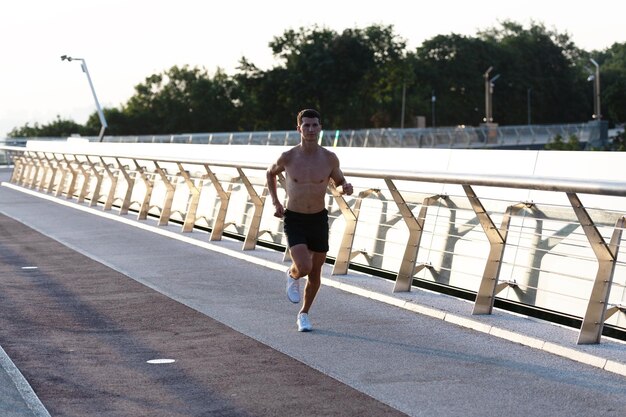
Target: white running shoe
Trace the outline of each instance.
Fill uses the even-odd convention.
[[[299,280],[293,279],[290,274],[289,269],[286,271],[287,279],[287,283],[286,290],[288,299],[293,303],[299,303],[300,299]]]
[[[308,332],[312,330],[312,326],[309,320],[308,314],[306,313],[299,313],[297,317],[297,321],[298,331],[301,332]]]

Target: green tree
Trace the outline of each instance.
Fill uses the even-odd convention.
[[[412,65],[417,83],[414,94],[420,98],[417,108],[420,114],[430,114],[430,101],[432,90],[436,95],[437,126],[450,126],[463,124],[474,125],[481,123],[484,115],[484,94],[482,73],[497,60],[498,54],[497,48],[482,40],[456,34],[446,35],[439,35],[425,41],[417,50]]]
[[[567,35],[547,30],[544,25],[533,23],[526,29],[518,23],[504,21],[499,28],[492,28],[479,33],[479,37],[499,49],[497,69],[502,75],[495,88],[497,105],[494,115],[501,124],[523,124],[527,121],[528,88],[531,88],[531,106],[534,110],[532,117],[534,123],[565,123],[578,122],[585,119],[587,112],[584,80],[577,65],[581,54]]]
[[[626,151],[626,131],[623,130],[614,138],[610,149],[608,150],[621,151]]]
[[[233,95],[235,86],[231,78],[218,69],[215,75],[211,78],[205,69],[174,66],[166,72],[152,75],[146,78],[145,82],[135,87],[135,93],[123,107],[122,112],[129,120],[127,134],[181,133],[186,132],[229,131],[237,124],[237,112],[236,99]]]
[[[417,50],[412,66],[419,84],[416,88],[417,94],[422,100],[418,108],[424,114],[429,114],[427,101],[432,90],[436,92],[438,125],[479,124],[484,117],[484,82],[483,75],[490,66],[494,68],[489,77],[500,74],[500,78],[494,83],[493,104],[493,115],[496,122],[506,125],[527,123],[528,89],[531,89],[532,123],[559,123],[584,121],[585,109],[584,80],[577,65],[581,53],[570,40],[568,36],[549,31],[542,25],[534,23],[527,29],[514,22],[506,21],[499,26],[482,31],[475,37],[468,37],[455,34],[437,36],[424,42]]]
[[[47,124],[40,125],[35,122],[32,126],[28,123],[20,127],[13,128],[8,134],[8,137],[68,137],[75,134],[82,135],[90,135],[95,133],[88,128],[87,128],[71,120],[63,119],[58,115],[55,120]]]
[[[559,133],[553,138],[552,142],[548,143],[544,145],[544,149],[549,150],[574,150],[576,151],[581,150],[581,146],[580,142],[578,138],[575,134],[571,134],[567,142],[564,142],[562,137]]]
[[[427,40],[413,51],[406,51],[406,41],[395,34],[392,26],[379,25],[336,31],[316,26],[287,31],[268,42],[279,64],[263,71],[243,57],[235,74],[230,76],[218,68],[211,76],[206,69],[174,66],[164,72],[151,75],[135,87],[135,94],[118,108],[105,108],[104,113],[109,125],[106,133],[111,135],[156,134],[253,130],[285,130],[294,128],[296,112],[304,107],[317,107],[324,116],[324,126],[329,129],[400,127],[403,101],[405,105],[405,126],[411,126],[416,115],[431,115],[431,94],[435,92],[437,126],[477,125],[483,122],[485,99],[483,72],[493,65],[492,77],[500,73],[493,92],[493,117],[501,125],[527,124],[529,103],[534,124],[581,122],[589,119],[592,112],[593,89],[587,81],[589,58],[593,57],[601,64],[603,117],[614,123],[623,123],[626,119],[626,43],[617,43],[605,50],[588,52],[578,49],[567,35],[548,30],[541,24],[531,23],[528,27],[506,20],[497,26],[478,32],[475,36],[439,35]],[[97,135],[100,129],[99,119],[95,111],[84,126],[60,118],[48,124],[27,125],[12,130],[14,136],[66,136],[70,134]],[[401,95],[406,86],[406,101]]]
[[[297,31],[289,30],[279,37],[274,38],[270,45],[275,56],[282,63],[265,73],[243,59],[240,68],[240,72],[236,78],[241,88],[243,112],[247,115],[264,115],[282,129],[293,129],[295,112],[304,107],[316,107],[323,113],[325,125],[337,128],[366,127],[371,126],[373,116],[383,113],[390,123],[394,114],[400,114],[398,101],[404,74],[404,58],[405,43],[394,34],[392,26],[371,26],[364,29],[347,29],[340,33],[316,26],[311,28],[301,28]]]

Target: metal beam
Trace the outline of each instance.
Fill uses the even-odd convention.
[[[363,198],[358,198],[355,204],[356,211],[354,211],[350,208],[342,194],[337,189],[334,184],[329,183],[329,188],[339,208],[346,223],[340,246],[338,250],[333,268],[332,275],[343,275],[347,274],[351,257],[352,250],[358,217],[358,211],[360,207],[359,201]]]
[[[225,219],[227,212],[230,199],[230,195],[232,187],[231,183],[227,192],[225,191],[217,177],[211,169],[209,164],[203,164],[207,173],[206,175],[210,180],[218,195],[220,200],[220,204],[217,215],[213,221],[212,228],[209,240],[212,241],[217,241],[222,239],[225,226]]]
[[[438,195],[424,198],[418,217],[416,218],[392,180],[390,179],[385,179],[388,188],[409,230],[409,234],[401,264],[395,282],[393,292],[408,292],[411,288],[413,277],[415,275],[416,263],[424,225],[428,207],[436,202],[442,196]]]
[[[622,233],[625,223],[625,217],[621,217],[616,224],[610,243],[608,246],[576,193],[567,193],[568,198],[593,251],[598,261],[598,268],[577,342],[579,344],[594,344],[600,342],[608,302]]]
[[[127,171],[128,167],[122,164],[119,158],[115,158],[117,163],[119,171],[123,176],[126,182],[126,190],[120,206],[120,210],[119,214],[124,215],[128,214],[128,212],[131,202],[131,198],[134,186],[135,179],[131,177],[129,172]]]
[[[112,209],[113,204],[118,181],[118,177],[114,174],[110,167],[102,157],[100,157],[104,170],[107,174],[108,178],[110,182],[110,186],[107,195],[103,209],[104,211],[108,211]]]
[[[254,206],[254,212],[247,231],[243,247],[243,250],[253,250],[256,246],[260,227],[260,223],[262,215],[267,188],[265,186],[262,193],[259,197],[259,195],[254,188],[254,187],[244,172],[242,168],[237,168],[240,178],[246,189],[250,198],[250,199]]]
[[[155,168],[156,172],[158,173],[166,188],[166,192],[162,206],[158,223],[159,226],[168,225],[171,214],[171,209],[175,192],[175,187],[167,176],[167,175],[164,169],[162,169],[157,161],[153,161]]]
[[[191,179],[188,171],[186,171],[181,163],[178,163],[179,173],[183,178],[189,190],[190,195],[185,216],[184,223],[182,228],[182,232],[192,232],[196,219],[196,214],[199,202],[200,196],[200,190]]]
[[[78,203],[83,203],[89,188],[90,181],[90,177],[89,173],[85,169],[83,163],[79,159],[77,155],[74,155],[75,162],[82,175],[82,182],[81,189],[78,196]]]
[[[499,231],[470,185],[463,185],[463,188],[490,244],[490,249],[481,281],[476,297],[472,315],[488,314],[492,313],[495,296],[497,292],[498,286],[499,275],[502,263],[502,259],[506,245],[506,240],[511,217],[522,209],[528,206],[526,203],[520,203],[508,207],[503,217]]]
[[[139,164],[136,159],[132,159],[134,164],[137,172],[139,176],[143,182],[146,190],[139,208],[137,220],[146,220],[150,207],[150,202],[154,185],[154,181],[149,178],[144,167]]]

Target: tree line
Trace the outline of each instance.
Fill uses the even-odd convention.
[[[475,36],[439,35],[425,41],[414,50],[407,50],[406,41],[394,32],[393,26],[380,25],[346,29],[340,32],[317,26],[288,30],[268,43],[278,64],[264,71],[242,56],[235,74],[229,75],[219,68],[211,74],[206,68],[179,66],[149,76],[135,87],[133,96],[120,107],[103,109],[108,125],[107,135],[128,135],[280,130],[294,129],[295,115],[301,108],[312,107],[322,111],[324,127],[335,129],[356,129],[386,127],[414,127],[418,116],[425,116],[427,126],[480,125],[485,115],[485,71],[492,66],[491,78],[499,75],[493,84],[493,120],[501,125],[576,123],[590,120],[593,112],[593,83],[587,79],[593,73],[590,58],[598,62],[601,70],[602,117],[613,124],[626,122],[626,43],[617,43],[602,51],[586,51],[577,47],[568,35],[547,29],[543,24],[532,23],[527,27],[512,21],[505,21],[494,27],[479,31]],[[46,124],[26,124],[11,131],[10,137],[97,135],[100,129],[99,117],[95,111],[84,125],[59,117]]]

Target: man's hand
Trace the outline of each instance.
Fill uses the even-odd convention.
[[[353,191],[353,188],[352,184],[349,183],[344,181],[342,185],[341,186],[341,194],[344,195],[352,195]]]
[[[275,210],[274,216],[278,218],[283,218],[284,216],[284,209],[283,205],[279,202],[275,202],[274,204]]]

